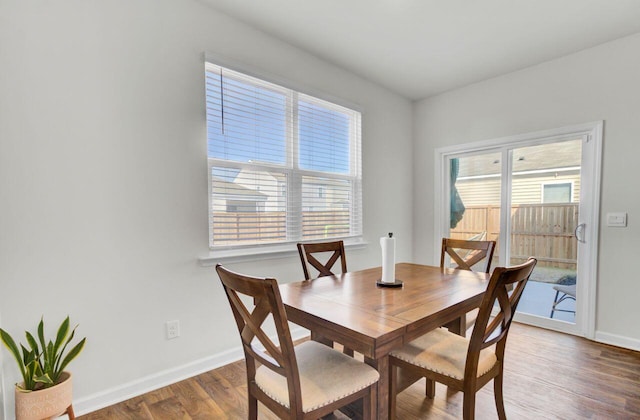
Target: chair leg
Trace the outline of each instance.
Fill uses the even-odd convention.
[[[501,371],[494,379],[494,393],[495,401],[498,417],[501,420],[506,420],[506,414],[504,405],[503,394],[503,376]]]
[[[549,317],[552,318],[553,318],[556,306],[558,302],[558,297],[560,292],[559,289],[556,293],[552,307],[551,312]]]
[[[426,397],[433,399],[435,396],[435,388],[436,386],[435,381],[428,378],[426,378],[426,382],[425,393]]]
[[[396,417],[396,411],[397,387],[397,382],[398,368],[391,363],[389,363],[389,394],[388,398],[389,404],[389,420],[394,420]]]
[[[377,385],[375,384],[370,387],[369,393],[363,398],[363,407],[362,420],[371,420],[375,418],[377,399],[376,397],[377,393]]]
[[[249,412],[248,413],[248,419],[251,420],[257,420],[258,416],[258,402],[256,398],[251,395],[249,395],[248,402],[249,407],[248,408]]]
[[[463,403],[463,420],[474,420],[475,416],[475,401],[476,393],[471,391],[467,392],[464,392]]]

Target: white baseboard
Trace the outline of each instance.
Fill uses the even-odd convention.
[[[163,387],[240,360],[244,357],[241,346],[233,349],[174,368],[159,372],[119,386],[73,401],[74,411],[77,416],[83,415],[118,403]],[[292,339],[297,340],[309,335],[309,331],[295,326],[291,331]]]
[[[619,335],[598,331],[596,331],[595,337],[595,341],[616,346],[637,351],[640,351],[640,340]]]

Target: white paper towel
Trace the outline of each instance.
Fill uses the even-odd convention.
[[[380,243],[382,250],[382,275],[381,282],[386,283],[395,283],[395,239],[392,233],[389,233],[389,236],[380,238]]]

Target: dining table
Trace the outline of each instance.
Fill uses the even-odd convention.
[[[360,270],[309,280],[281,284],[279,288],[289,321],[310,330],[312,339],[330,344],[336,342],[363,355],[365,362],[375,368],[380,374],[377,389],[377,419],[387,419],[389,406],[389,353],[423,334],[445,325],[453,332],[463,334],[466,328],[464,314],[479,307],[488,283],[489,274],[411,263],[397,263],[395,267],[396,284],[380,284],[382,267]]]

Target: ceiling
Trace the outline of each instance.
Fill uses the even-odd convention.
[[[204,0],[216,9],[228,15],[411,99],[420,99],[442,92],[524,68],[632,34],[640,32],[640,0]]]

